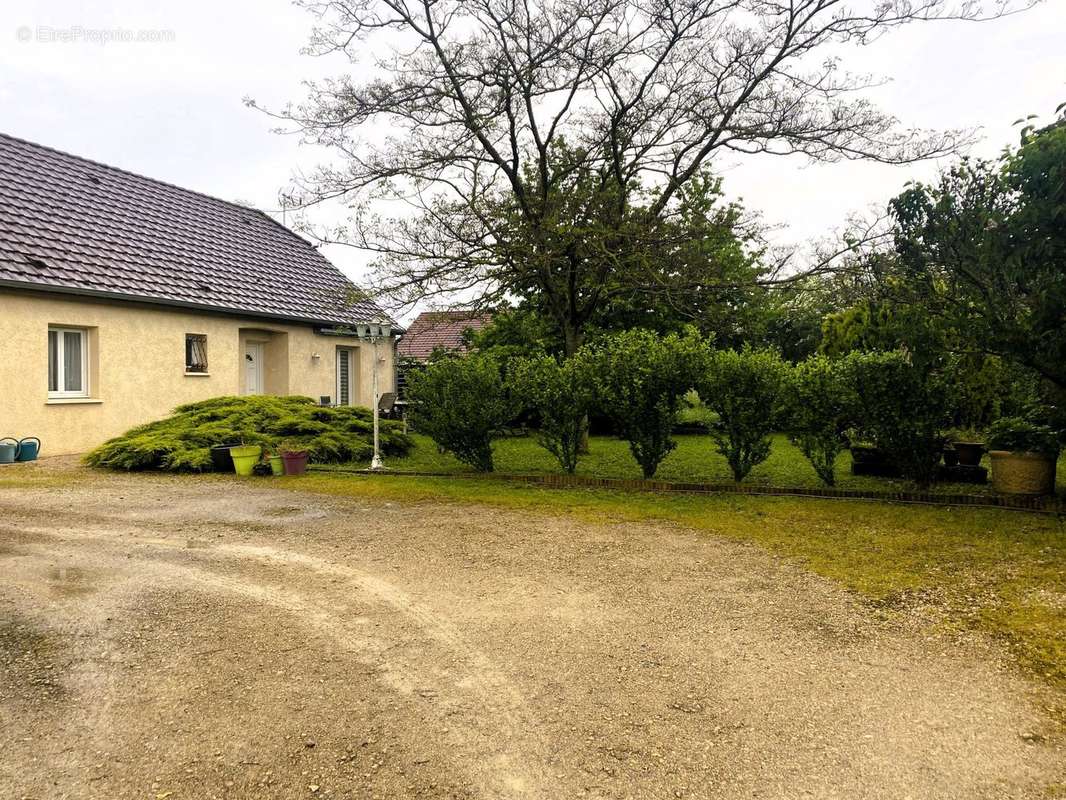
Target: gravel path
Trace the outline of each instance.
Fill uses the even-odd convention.
[[[570,798],[1049,798],[1066,782],[1063,748],[1039,713],[1039,689],[911,619],[870,608],[827,582],[759,550],[666,525],[590,525],[567,519],[455,505],[367,503],[220,480],[105,476],[57,489],[0,488],[0,798]]]

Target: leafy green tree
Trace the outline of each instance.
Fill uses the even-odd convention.
[[[883,300],[868,299],[846,310],[826,316],[823,322],[820,352],[830,356],[840,356],[852,351],[888,351],[902,348],[919,359],[938,358],[948,349],[947,334],[941,322],[932,318],[917,305]]]
[[[493,314],[492,321],[481,329],[469,331],[465,339],[469,349],[491,356],[502,365],[506,374],[511,360],[526,358],[538,358],[544,355],[561,355],[563,351],[562,341],[550,320],[527,305],[499,309]]]
[[[851,308],[869,299],[878,285],[877,255],[873,257],[848,257],[839,269],[807,276],[769,291],[759,309],[760,320],[755,333],[744,338],[743,342],[778,350],[786,360],[796,363],[819,351],[823,346],[824,320],[829,316]]]
[[[683,397],[696,383],[705,370],[710,351],[706,341],[693,332],[661,336],[646,330],[636,329],[602,337],[579,350],[573,359],[576,369],[588,370],[594,381],[598,410],[609,417],[622,438],[626,440],[645,478],[653,477],[660,463],[676,446],[671,435]]]
[[[407,393],[410,404],[409,418],[415,429],[431,437],[442,449],[452,452],[456,458],[480,471],[489,472],[493,470],[492,435],[514,416],[515,406],[502,380],[499,366],[493,358],[473,354],[463,357],[443,358],[428,364],[422,370],[410,374]]]
[[[668,213],[661,218],[647,213],[656,194],[634,177],[621,189],[590,165],[588,153],[561,140],[548,154],[550,165],[562,173],[549,195],[531,200],[544,206],[533,223],[509,192],[487,201],[482,214],[496,221],[501,241],[508,241],[506,259],[510,294],[520,297],[522,306],[548,321],[567,358],[597,333],[636,328],[676,333],[691,325],[714,330],[739,329],[750,308],[749,300],[761,292],[760,281],[766,276],[757,229],[739,204],[726,200],[719,180],[703,171],[675,193]]]
[[[539,443],[554,456],[567,473],[574,473],[582,448],[587,417],[595,405],[595,385],[592,377],[580,359],[569,359],[561,362],[549,355],[537,358],[523,359],[514,363],[510,373],[510,382],[513,394],[530,410],[535,412],[539,421],[537,436]]]
[[[568,356],[576,352],[596,315],[612,302],[638,312],[644,303],[683,302],[690,289],[729,290],[729,265],[707,228],[719,220],[684,198],[686,191],[709,198],[714,162],[735,152],[805,156],[820,161],[861,158],[899,165],[953,152],[962,137],[955,132],[929,133],[906,128],[863,96],[874,82],[859,73],[815,66],[895,29],[944,17],[967,19],[993,17],[1027,6],[1031,0],[994,0],[986,15],[978,2],[950,0],[893,0],[848,4],[831,0],[780,2],[725,0],[646,2],[627,0],[525,3],[453,0],[412,3],[391,0],[307,1],[319,19],[308,51],[361,63],[333,79],[308,84],[306,101],[288,106],[278,114],[313,142],[337,148],[337,161],[301,179],[294,204],[302,206],[340,198],[359,211],[351,221],[318,237],[379,253],[378,289],[404,301],[463,291],[493,302],[505,297],[529,298],[555,322]],[[379,214],[363,200],[382,200]],[[365,135],[386,128],[389,136]]]
[[[1006,356],[1033,369],[1061,391],[1066,390],[1066,121],[1066,116],[1040,130],[1025,128],[1020,147],[995,162],[965,160],[943,174],[936,185],[915,184],[892,201],[891,210],[897,223],[896,248],[900,262],[907,271],[913,301],[920,303],[925,313],[940,315],[965,333],[984,352]]]
[[[845,431],[856,424],[858,413],[858,399],[848,382],[842,362],[819,354],[798,363],[793,370],[788,391],[788,426],[798,447],[809,461],[819,477],[826,485],[833,486],[836,482],[834,469],[838,454],[846,447]]]
[[[780,419],[789,368],[776,352],[765,350],[718,350],[709,361],[708,367],[697,385],[698,392],[705,405],[718,414],[719,420],[710,431],[719,451],[727,459],[736,482],[742,481],[754,467],[769,456],[771,445],[770,434]]]
[[[853,352],[844,358],[842,367],[850,389],[856,396],[861,417],[861,429],[900,471],[902,475],[926,487],[935,481],[939,462],[942,455],[946,431],[952,423],[955,401],[952,381],[943,371],[927,363],[915,363],[906,352]]]

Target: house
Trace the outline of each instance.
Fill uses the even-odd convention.
[[[135,425],[167,415],[177,405],[223,395],[248,394],[304,395],[334,403],[372,405],[372,377],[376,358],[381,392],[394,391],[397,326],[309,243],[262,212],[5,135],[0,138],[0,436],[41,437],[45,454],[79,453]]]
[[[467,348],[463,337],[467,330],[477,331],[487,326],[492,320],[492,314],[487,312],[461,311],[434,311],[422,313],[411,322],[398,346],[398,355],[400,359],[408,359],[425,363],[436,350],[452,352],[465,352]]]
[[[401,408],[406,405],[405,394],[407,378],[411,370],[418,370],[436,351],[462,353],[468,351],[464,336],[468,330],[477,331],[487,326],[492,321],[492,313],[455,310],[426,312],[421,313],[411,322],[399,343],[397,349],[398,363],[397,384]]]

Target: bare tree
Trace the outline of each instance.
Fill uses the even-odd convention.
[[[815,160],[862,159],[901,164],[953,152],[966,133],[912,131],[875,107],[862,95],[876,80],[842,70],[837,55],[846,45],[860,45],[910,22],[989,19],[1029,7],[1040,0],[610,0],[331,0],[304,4],[321,19],[309,49],[313,54],[344,53],[360,73],[310,85],[307,100],[276,113],[311,140],[334,148],[343,156],[341,166],[323,168],[300,182],[294,198],[300,206],[343,197],[356,211],[351,221],[321,237],[380,253],[378,290],[403,302],[470,289],[483,298],[536,294],[562,332],[569,353],[579,345],[589,316],[613,295],[679,291],[724,280],[711,254],[694,270],[672,269],[682,248],[695,246],[716,217],[705,196],[686,194],[699,180],[706,187],[713,158],[720,153],[803,155]],[[399,201],[409,208],[377,216],[366,209],[369,200]],[[771,282],[781,277],[773,270],[757,279]],[[709,213],[701,220],[692,203]]]

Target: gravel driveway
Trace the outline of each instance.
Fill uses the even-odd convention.
[[[473,506],[371,502],[265,488],[266,482],[101,475],[54,489],[0,487],[0,793],[1,798],[597,798],[1048,798],[1065,782],[1062,745],[1040,713],[1040,689],[999,666],[983,644],[955,645],[927,624],[870,607],[818,577],[756,549],[667,525],[599,525]]]

